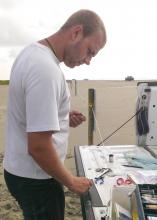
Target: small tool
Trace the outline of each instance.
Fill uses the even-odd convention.
[[[108,168],[98,168],[94,171],[98,172],[102,172]]]
[[[110,168],[106,168],[106,170],[99,176],[94,178],[95,180],[96,185],[98,182],[101,184],[105,183],[104,182],[104,175],[112,170]]]

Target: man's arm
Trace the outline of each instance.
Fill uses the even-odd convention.
[[[92,181],[84,177],[77,177],[72,175],[68,169],[62,164],[53,145],[52,132],[48,131],[44,131],[46,132],[29,132],[28,135],[28,151],[29,153],[42,169],[46,172],[51,176],[67,187],[72,191],[76,193],[81,194],[85,192],[91,187],[92,183]]]

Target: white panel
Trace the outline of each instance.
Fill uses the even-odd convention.
[[[157,87],[155,86],[151,86],[153,87],[149,87],[151,88],[150,97],[149,105],[148,110],[148,114],[149,130],[150,128],[148,135],[147,133],[146,141],[146,145],[157,145]]]

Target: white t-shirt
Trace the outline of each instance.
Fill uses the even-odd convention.
[[[27,139],[27,132],[50,131],[48,130],[54,131],[53,138],[53,142],[61,161],[64,161],[67,151],[67,147],[69,124],[69,112],[70,106],[69,102],[70,96],[68,88],[63,74],[60,68],[58,59],[49,48],[38,43],[34,43],[24,49],[17,58],[12,68],[12,69],[9,87],[9,94],[7,118],[6,137],[6,145],[4,159],[4,168],[11,173],[18,176],[39,179],[44,179],[51,178],[45,171],[41,169],[28,152]]]

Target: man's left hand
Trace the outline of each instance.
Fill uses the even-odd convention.
[[[70,127],[76,127],[80,125],[81,123],[82,125],[82,122],[86,121],[86,117],[81,113],[77,111],[71,111],[69,114],[69,119],[70,123],[69,121]]]

